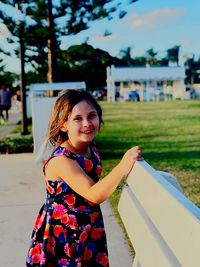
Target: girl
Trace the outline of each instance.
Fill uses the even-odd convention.
[[[80,266],[87,267],[109,266],[106,239],[102,215],[99,204],[107,199],[114,191],[124,176],[128,175],[136,160],[142,160],[140,148],[134,147],[126,152],[119,163],[107,176],[100,180],[101,168],[100,158],[95,146],[93,139],[100,128],[102,121],[102,112],[101,108],[93,97],[85,91],[77,90],[67,90],[58,97],[53,109],[52,116],[49,125],[48,139],[55,148],[51,156],[44,164],[44,172],[47,191],[47,197],[46,202],[40,211],[35,223],[30,247],[27,258],[26,266],[64,267],[65,266],[76,267]]]

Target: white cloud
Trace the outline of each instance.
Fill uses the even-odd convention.
[[[133,30],[145,30],[152,29],[159,26],[164,25],[172,20],[178,19],[180,17],[184,14],[184,10],[180,8],[178,9],[174,9],[166,8],[164,9],[157,9],[143,15],[133,14],[128,17],[124,19],[124,24],[129,27]]]
[[[114,40],[114,35],[113,34],[108,36],[100,35],[96,35],[92,37],[91,36],[92,41],[97,41],[106,42],[110,42]]]

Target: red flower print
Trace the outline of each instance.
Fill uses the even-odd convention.
[[[75,252],[76,246],[74,243],[69,246],[69,244],[66,244],[64,247],[65,254],[69,257],[71,257],[72,258]]]
[[[99,216],[100,215],[99,212],[93,212],[95,213],[91,214],[90,220],[92,224],[94,223]]]
[[[97,262],[103,266],[108,266],[108,256],[104,253],[99,253],[96,258]]]
[[[61,204],[57,204],[59,205],[55,206],[55,210],[58,211],[59,211],[63,214],[65,211],[65,206]]]
[[[42,211],[44,212],[40,215],[39,214],[35,222],[34,229],[36,232],[42,225],[44,220],[45,214],[46,216],[46,211]]]
[[[39,213],[36,219],[34,227],[34,231],[36,231],[39,227],[40,219],[41,217]]]
[[[80,240],[83,244],[84,243],[88,236],[87,232],[83,231],[80,236]]]
[[[91,225],[89,224],[84,227],[83,231],[87,231],[85,232],[89,233],[91,229]]]
[[[46,224],[45,230],[44,233],[44,239],[47,239],[49,235],[49,230],[50,224]]]
[[[68,218],[67,223],[66,223],[70,228],[74,230],[78,230],[78,226],[76,216],[73,215],[69,215]]]
[[[57,237],[61,234],[60,233],[64,232],[63,231],[63,227],[60,225],[56,225],[53,230],[54,236]]]
[[[40,262],[40,254],[34,254],[32,257],[32,263],[35,263],[33,264],[38,263]]]
[[[67,195],[66,195],[64,199],[66,203],[70,206],[74,206],[75,202],[75,198],[74,194],[69,194]]]
[[[52,218],[55,219],[60,219],[62,217],[62,213],[59,211],[54,211],[52,215]]]
[[[88,172],[92,170],[93,164],[91,160],[85,159],[85,166],[86,172]]]
[[[43,264],[46,261],[44,252],[42,250],[42,244],[38,243],[40,244],[36,244],[35,247],[31,248],[29,252],[29,254],[31,257],[32,263],[39,263],[39,262]]]
[[[65,214],[61,217],[61,221],[63,224],[67,224],[68,219],[68,215],[66,214]]]
[[[36,247],[39,249],[40,249],[41,252],[42,248],[43,244],[41,243],[37,243]]]
[[[61,186],[58,186],[56,189],[56,193],[57,195],[61,193],[62,193],[62,189]]]
[[[40,253],[40,249],[37,247],[33,247],[35,248],[31,248],[29,254],[30,252],[30,256],[31,255],[39,254]]]
[[[92,255],[92,251],[90,249],[86,248],[85,248],[83,257],[84,261],[89,261],[91,259]]]
[[[101,238],[102,234],[104,233],[104,229],[100,228],[94,228],[92,231],[91,235],[92,239],[96,240]]]
[[[102,169],[101,165],[97,165],[95,171],[98,176],[100,176],[102,171]]]
[[[52,218],[56,219],[60,219],[64,213],[65,211],[65,207],[63,205],[59,204],[60,205],[55,206],[55,208],[52,215]]]
[[[42,251],[40,258],[40,264],[46,265],[45,264],[46,260],[45,255],[46,254]]]

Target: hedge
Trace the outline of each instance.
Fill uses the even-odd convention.
[[[1,137],[0,140],[0,153],[3,154],[20,153],[33,152],[33,136],[31,135],[24,136],[18,135],[16,136],[11,136]]]

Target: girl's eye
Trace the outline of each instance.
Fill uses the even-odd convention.
[[[77,117],[73,120],[78,121],[82,120],[81,119],[81,117]]]
[[[94,118],[98,115],[94,113],[95,114],[91,114],[90,113],[89,118]]]

